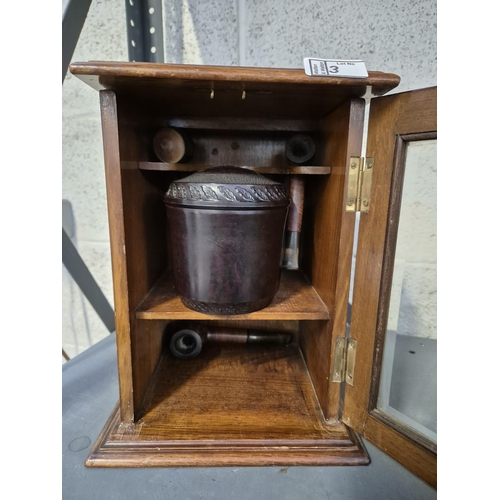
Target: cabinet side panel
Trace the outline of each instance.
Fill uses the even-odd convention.
[[[149,155],[148,145],[153,132],[149,123],[151,118],[129,98],[117,96],[119,113],[118,120],[119,132],[125,245],[130,323],[134,417],[136,421],[148,388],[148,384],[155,369],[161,352],[162,322],[149,325],[134,319],[135,310],[148,293],[167,267],[167,232],[166,211],[163,201],[163,183],[157,179],[159,172],[144,172],[139,169],[139,162],[145,160]]]
[[[300,339],[302,350],[324,414],[327,419],[339,420],[340,383],[331,381],[334,352],[334,337],[345,335],[355,219],[355,214],[345,212],[347,181],[347,174],[350,156],[359,156],[361,151],[364,111],[364,99],[353,99],[332,112],[323,120],[322,127],[325,143],[325,157],[322,164],[332,167],[332,172],[326,182],[322,179],[310,179],[306,199],[310,205],[305,211],[307,218],[304,223],[305,234],[304,239],[305,271],[316,290],[329,309],[331,319],[327,321],[309,322],[302,322]]]
[[[134,409],[132,398],[132,358],[131,353],[128,288],[127,275],[127,267],[125,249],[125,229],[123,208],[122,185],[116,95],[111,91],[100,91],[100,97],[107,196],[113,278],[114,296],[116,323],[116,336],[118,360],[120,403],[119,403],[122,422],[132,422]]]
[[[145,397],[152,381],[159,361],[161,352],[164,332],[168,321],[155,321],[131,319],[131,329],[132,333],[131,337],[132,359],[134,410],[134,422],[141,418]]]

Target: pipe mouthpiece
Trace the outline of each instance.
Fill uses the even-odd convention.
[[[282,267],[286,269],[295,270],[299,270],[299,253],[300,237],[300,233],[298,232],[287,231],[286,235],[286,239],[285,248]]]
[[[266,343],[287,344],[291,343],[293,339],[293,335],[289,333],[265,332],[254,330],[249,330],[248,339],[248,343]]]

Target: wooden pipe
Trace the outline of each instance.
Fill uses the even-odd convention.
[[[303,176],[295,175],[291,175],[289,181],[289,196],[291,199],[287,221],[286,229],[284,257],[282,267],[292,270],[299,270],[299,256],[300,238],[304,201],[304,183]],[[311,137],[303,134],[297,134],[288,139],[285,146],[285,153],[287,158],[292,162],[298,164],[303,164],[310,160],[315,154],[315,143]]]
[[[230,328],[220,327],[208,327],[201,325],[182,329],[173,334],[170,344],[170,350],[175,357],[182,359],[191,359],[196,357],[201,351],[204,342],[241,343],[270,343],[287,344],[291,342],[293,338],[292,334],[277,332],[270,332],[247,329]]]
[[[156,133],[153,141],[153,145],[156,156],[162,161],[168,163],[177,163],[189,160],[192,155],[194,149],[194,145],[190,137],[184,132],[170,128],[163,128]]]
[[[286,226],[285,245],[285,249],[283,263],[282,267],[293,270],[299,269],[299,254],[300,238],[304,200],[304,183],[303,176],[295,175],[291,175],[289,181],[289,196],[291,200]]]

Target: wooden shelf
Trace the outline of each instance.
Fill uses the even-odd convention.
[[[331,167],[321,166],[241,166],[239,167],[244,168],[263,174],[276,174],[289,175],[293,174],[310,175],[327,175],[331,173]],[[141,170],[158,171],[170,171],[193,172],[215,167],[216,165],[203,164],[177,163],[147,162],[139,162],[139,167]]]
[[[229,316],[218,316],[202,314],[185,307],[175,291],[173,279],[170,273],[166,272],[155,285],[137,309],[135,315],[137,319],[158,320],[196,320],[201,319],[208,320],[212,319],[239,320],[329,320],[329,312],[326,306],[302,272],[282,270],[279,290],[269,306],[261,310],[249,314]]]
[[[122,467],[274,465],[361,465],[369,463],[369,459],[357,435],[340,422],[326,424],[299,348],[295,345],[264,349],[260,346],[224,346],[207,344],[197,358],[188,361],[175,359],[167,353],[161,358],[138,421],[134,424],[120,424],[117,411],[110,419],[87,459],[86,466]]]

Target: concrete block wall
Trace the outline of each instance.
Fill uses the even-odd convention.
[[[165,53],[167,62],[257,66],[264,67],[302,67],[302,60],[305,56],[331,58],[360,59],[365,61],[368,69],[395,73],[403,77],[397,92],[435,85],[437,76],[436,61],[436,0],[328,0],[304,0],[297,2],[282,0],[208,0],[163,0],[165,27]]]
[[[63,209],[63,225],[109,302],[113,305],[113,296],[104,170],[101,128],[98,93],[67,72],[62,89],[62,121],[63,135],[62,142],[63,176],[62,187]],[[77,61],[100,60],[128,60],[125,9],[124,0],[93,0],[72,60]],[[63,347],[71,358],[110,334],[63,265],[62,270],[62,290],[63,294],[62,315]]]
[[[394,270],[388,328],[400,334],[433,339],[437,339],[437,163],[437,140],[410,143],[407,152],[404,183]]]
[[[436,0],[343,0],[290,2],[285,0],[163,0],[163,12],[166,62],[192,64],[244,65],[266,67],[301,67],[304,56],[363,59],[369,69],[396,73],[403,79],[396,92],[437,85],[436,52]],[[65,210],[73,209],[73,240],[101,288],[112,304],[111,271],[98,95],[75,78],[68,75],[63,86],[63,199],[67,200]],[[125,18],[125,0],[93,0],[73,61],[100,60],[128,60]],[[63,345],[72,356],[107,335],[107,331],[67,273],[63,269]]]

